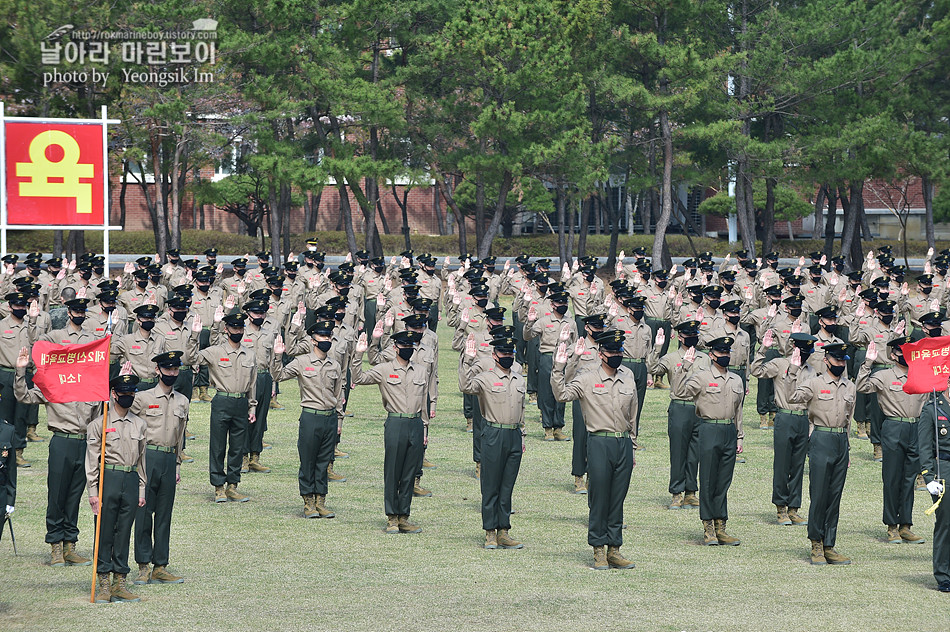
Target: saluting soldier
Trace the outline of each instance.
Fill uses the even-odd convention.
[[[585,337],[579,339],[571,351],[565,371],[565,378],[569,383],[576,374],[590,370],[599,369],[601,362],[597,351],[598,345],[595,339],[605,330],[605,314],[588,315],[584,320]],[[587,471],[587,432],[580,401],[575,399],[572,403],[572,437],[574,442],[572,450],[572,476],[574,476],[574,494],[587,494],[588,490],[585,478]]]
[[[236,491],[241,479],[241,469],[248,425],[255,422],[257,372],[254,350],[243,345],[247,316],[243,313],[224,315],[221,306],[215,312],[214,320],[224,322],[227,339],[198,352],[196,356],[196,364],[208,366],[210,383],[217,391],[211,403],[209,453],[210,481],[215,490],[214,502],[246,502],[249,498]]]
[[[363,355],[368,347],[365,332],[361,334],[355,348],[351,370],[354,385],[378,384],[383,406],[388,413],[384,428],[384,505],[387,518],[386,534],[419,533],[423,529],[409,522],[415,476],[422,459],[426,432],[429,421],[424,416],[428,390],[429,366],[412,359],[421,336],[418,332],[400,331],[392,337],[397,349],[397,356],[394,360],[382,362],[365,372],[362,367]]]
[[[493,338],[491,342],[493,367],[485,371],[478,361],[477,345],[474,334],[469,335],[458,378],[461,392],[477,395],[485,422],[482,437],[480,486],[482,497],[482,522],[486,535],[484,548],[523,549],[523,544],[509,536],[512,492],[518,475],[525,446],[524,405],[526,386],[524,376],[514,368],[515,339],[509,336]]]
[[[154,364],[150,358],[165,352],[165,339],[153,333],[159,308],[155,305],[147,304],[136,307],[134,311],[137,325],[134,331],[124,336],[111,338],[111,352],[116,358],[119,363],[130,363],[132,372],[139,378],[138,387],[144,390],[153,386],[157,383]]]
[[[594,552],[594,570],[604,570],[611,568],[631,569],[635,565],[621,554],[623,522],[623,507],[635,463],[637,400],[637,386],[632,372],[622,365],[625,332],[610,329],[597,336],[601,366],[597,369],[576,374],[570,383],[566,383],[567,343],[560,342],[551,377],[551,385],[556,398],[562,402],[580,400],[587,432],[589,492],[588,496],[589,514],[588,541]]]
[[[849,464],[849,444],[848,429],[855,402],[855,385],[845,376],[847,356],[845,344],[825,345],[825,371],[815,376],[801,370],[803,364],[800,351],[796,348],[791,355],[788,376],[795,381],[795,389],[790,399],[791,403],[806,404],[810,421],[809,458],[810,500],[808,534],[811,545],[811,563],[815,565],[834,564],[850,564],[851,560],[835,550],[841,498]]]
[[[894,364],[873,373],[871,368],[878,356],[878,347],[874,341],[869,343],[865,361],[858,373],[855,385],[858,392],[877,393],[877,400],[883,414],[883,420],[880,433],[883,460],[882,465],[883,493],[883,521],[887,528],[887,539],[889,543],[923,543],[925,539],[911,532],[915,485],[916,478],[920,471],[916,424],[927,398],[927,394],[908,394],[902,388],[907,381],[908,371],[907,363],[901,350],[901,345],[913,342],[909,335],[891,339],[887,344],[887,352]]]
[[[134,583],[139,585],[161,583],[182,583],[184,579],[167,571],[169,559],[171,519],[177,485],[181,479],[180,472],[185,435],[189,414],[190,398],[173,389],[178,379],[184,353],[179,350],[172,350],[153,357],[158,383],[154,388],[139,391],[130,410],[146,423],[147,483],[144,506],[138,506],[135,517],[135,547],[134,554],[139,573]]]
[[[563,433],[565,404],[557,400],[552,390],[551,381],[553,366],[553,355],[560,341],[572,346],[577,338],[577,329],[573,319],[567,317],[568,297],[567,292],[555,292],[549,296],[552,312],[540,316],[537,309],[533,305],[528,311],[524,332],[526,342],[539,337],[538,394],[538,402],[541,413],[545,441],[569,441],[570,437]]]
[[[332,345],[331,337],[336,323],[332,320],[320,319],[308,328],[309,350],[300,353],[284,367],[280,359],[287,348],[279,336],[275,343],[271,370],[275,383],[296,377],[299,385],[302,411],[299,419],[298,442],[298,454],[300,462],[298,473],[298,488],[304,503],[304,518],[333,518],[336,514],[327,508],[325,503],[328,490],[328,469],[333,458],[337,435],[342,431],[343,409],[343,382],[347,379],[340,364],[328,355]]]
[[[217,308],[224,303],[224,293],[221,287],[213,287],[211,278],[206,272],[200,272],[194,276],[194,289],[189,313],[200,317],[203,327],[199,337],[199,349],[206,349],[210,344],[211,327],[214,323],[214,314]],[[207,366],[202,366],[194,376],[192,398],[204,402],[210,402],[211,398],[207,392],[209,383]]]
[[[946,390],[937,394],[936,401],[932,399],[924,405],[917,428],[918,432],[918,444],[921,473],[934,502],[941,502],[934,514],[935,520],[933,542],[933,573],[940,592],[950,593],[950,505],[943,497],[945,493],[945,474],[950,466],[950,403],[948,403]]]
[[[27,442],[27,419],[18,409],[29,405],[14,398],[14,382],[17,354],[21,348],[32,346],[42,332],[37,329],[36,318],[39,310],[34,308],[32,317],[28,313],[28,296],[22,292],[14,292],[6,295],[5,299],[10,307],[10,314],[0,321],[0,418],[14,424],[16,429],[13,440],[15,459],[17,467],[30,467],[31,463],[24,458],[24,452]]]
[[[145,468],[147,430],[145,422],[131,411],[136,395],[138,379],[135,375],[120,375],[110,381],[111,395],[107,425],[104,435],[102,423],[95,422],[88,425],[85,465],[88,499],[94,515],[100,520],[98,549],[96,603],[140,600],[139,596],[129,591],[126,582],[129,566],[128,561],[131,530],[137,507],[145,507],[147,476]],[[100,470],[100,459],[103,440],[105,444],[104,470]],[[100,479],[103,483],[101,506],[98,495]],[[109,579],[110,571],[112,575],[111,585]]]

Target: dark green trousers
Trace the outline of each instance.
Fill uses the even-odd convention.
[[[428,314],[427,324],[428,328],[432,330],[437,332],[437,329],[439,321],[439,311],[438,300],[432,304],[429,310],[429,316]]]
[[[298,473],[298,487],[301,496],[312,494],[323,495],[328,494],[328,467],[333,457],[338,425],[336,412],[324,413],[315,413],[302,411],[299,420],[297,448],[300,462]]]
[[[917,424],[898,421],[885,418],[882,424],[880,437],[883,457],[882,468],[883,490],[883,523],[889,525],[913,524],[913,510],[916,476],[921,472],[918,448],[918,431]]]
[[[748,360],[749,366],[754,360],[757,339],[757,334],[755,326],[751,324],[740,324],[740,328],[748,334],[750,339],[749,355]]]
[[[79,533],[78,524],[79,506],[86,486],[85,461],[87,444],[85,439],[72,439],[54,434],[50,439],[47,482],[48,486],[48,502],[46,518],[46,543],[67,542],[77,542]]]
[[[802,414],[791,414],[780,411],[776,413],[773,435],[774,456],[773,461],[772,504],[799,509],[802,505],[802,495],[804,467],[809,445],[807,412],[802,410]]]
[[[190,368],[181,367],[179,373],[178,378],[173,387],[175,391],[183,395],[190,400],[193,392],[194,384],[194,377],[193,370]]]
[[[202,365],[194,379],[193,387],[208,387],[210,384],[208,366]],[[210,330],[208,327],[204,327],[199,335],[199,350],[202,350],[210,346]],[[189,399],[191,395],[189,392]]]
[[[884,415],[881,409],[877,393],[866,394],[866,413],[869,424],[869,439],[872,444],[881,444],[881,430],[884,419]],[[871,375],[882,369],[887,368],[883,365],[872,365],[871,371]]]
[[[525,342],[525,360],[527,367],[526,381],[528,393],[537,393],[539,380],[539,359],[540,353],[539,348],[540,338],[534,338]]]
[[[636,362],[632,360],[626,359],[623,362],[623,366],[627,367],[634,375],[638,401],[636,424],[636,431],[639,437],[639,427],[640,417],[645,400],[647,373],[645,362]]]
[[[774,400],[774,385],[772,379],[762,378],[758,378],[757,386],[756,408],[759,415],[763,415],[768,413],[777,411],[777,407]],[[780,353],[774,347],[767,350],[765,354],[766,361],[779,357]]]
[[[24,404],[17,401],[15,426],[24,428],[24,438],[25,436],[25,429],[29,427],[38,425],[38,416],[39,404]],[[33,379],[34,372],[28,368],[25,376],[26,380],[27,389],[33,388],[34,384]]]
[[[213,486],[220,486],[228,483],[237,485],[241,479],[241,470],[249,422],[248,415],[249,405],[246,397],[232,398],[221,395],[215,395],[211,403],[209,442],[209,465],[210,481]],[[228,470],[225,474],[225,464]]]
[[[853,415],[855,421],[864,422],[868,422],[868,410],[867,406],[868,398],[868,394],[856,392],[855,407]],[[866,349],[856,347],[854,353],[850,355],[854,358],[853,363],[853,368],[849,367],[848,371],[849,375],[855,375],[863,364],[866,356]]]
[[[147,482],[145,507],[137,507],[134,526],[135,540],[134,558],[137,564],[152,564],[156,566],[166,566],[169,561],[171,519],[176,490],[176,454],[147,449],[146,456]]]
[[[244,454],[253,453],[260,453],[263,449],[263,437],[267,427],[267,419],[270,407],[273,379],[269,372],[258,372],[256,383],[257,404],[255,408],[256,420],[254,424],[249,424],[244,451]]]
[[[691,402],[682,402],[672,399],[668,409],[668,433],[670,444],[670,476],[669,493],[674,494],[686,492],[694,492],[698,490],[697,476],[699,460],[699,420],[695,413],[695,405]]]
[[[377,301],[375,297],[371,299],[367,297],[364,300],[364,318],[363,331],[372,332],[376,324]]]
[[[584,476],[587,472],[587,438],[588,434],[582,412],[581,406],[578,400],[572,401],[572,438],[573,442],[572,453],[572,476]]]
[[[18,449],[24,449],[27,443],[26,439],[27,427],[25,411],[19,410],[27,405],[16,401],[13,387],[15,372],[5,367],[0,372],[0,417],[14,425],[14,431],[13,448]]]
[[[520,428],[497,428],[486,424],[482,436],[482,464],[480,478],[480,485],[482,497],[482,513],[483,529],[510,529],[511,502],[513,489],[519,472],[522,458],[522,441]]]
[[[700,420],[699,429],[699,486],[700,516],[701,520],[728,519],[727,494],[732,482],[735,464],[737,444],[737,431],[734,424],[716,424]]]
[[[816,430],[812,434],[809,441],[809,459],[810,503],[808,521],[808,536],[810,540],[822,541],[825,546],[835,546],[840,511],[840,503],[848,469],[848,438],[846,433],[833,433]]]
[[[541,415],[542,427],[547,428],[563,428],[565,424],[564,417],[566,407],[565,403],[556,401],[551,384],[551,374],[553,367],[553,354],[547,353],[543,354],[539,353],[539,358],[537,384],[537,397]]]
[[[421,418],[399,418],[389,415],[384,426],[384,503],[386,515],[409,515],[412,501],[415,475],[423,454],[424,428]]]
[[[588,495],[589,515],[588,542],[590,546],[622,546],[623,515],[623,506],[629,486],[633,465],[633,454],[632,443],[628,437],[607,437],[590,435],[587,442],[588,454]]]
[[[512,310],[512,317],[514,329],[514,337],[516,342],[515,349],[515,356],[516,360],[519,364],[524,365],[526,356],[526,343],[523,336],[523,326],[524,324],[520,319],[516,311]]]
[[[103,479],[103,494],[99,517],[101,521],[98,545],[97,573],[102,574],[113,572],[119,574],[128,574],[130,569],[128,563],[131,531],[138,504],[139,475],[135,472],[125,472],[106,469],[101,472]]]
[[[933,574],[938,583],[950,582],[950,505],[945,497],[935,513],[935,521],[933,539]],[[941,463],[941,467],[950,467],[950,461],[945,460]],[[937,496],[932,496],[933,503],[937,501]]]
[[[477,396],[472,395],[472,399],[473,411],[472,409],[473,431],[472,435],[473,445],[473,462],[477,463],[481,463],[482,439],[486,423],[484,418],[480,411],[480,405]]]

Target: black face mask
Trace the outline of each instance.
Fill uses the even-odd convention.
[[[345,312],[335,312],[333,317],[336,322],[341,322],[343,321],[345,316]]]
[[[898,364],[905,367],[907,366],[907,362],[902,354],[897,354],[896,356],[896,360],[897,364]]]
[[[692,348],[697,345],[699,340],[698,336],[684,336],[683,341],[683,346],[688,348]]]
[[[735,284],[729,284],[723,283],[724,293],[727,294],[731,294]]]
[[[768,261],[768,265],[772,270],[776,270],[778,266],[778,262],[776,261],[770,261],[769,263]]]
[[[656,281],[656,285],[661,289],[665,289],[667,287],[668,283],[668,282],[664,280],[665,281]]]
[[[241,277],[243,277],[246,272],[246,268],[235,268],[234,271],[235,275],[240,278]]]
[[[111,305],[102,305],[102,311],[105,313],[112,313],[115,309],[116,306],[113,304]]]
[[[320,263],[315,263],[315,265],[316,269],[322,271],[325,265],[323,262],[318,262]]]
[[[153,276],[149,277],[149,279],[153,284],[157,285],[161,282],[161,277],[159,276]]]
[[[140,321],[140,327],[147,332],[152,330],[153,329],[155,325],[155,321]]]
[[[167,386],[172,386],[176,383],[178,379],[178,375],[171,375],[161,374],[160,379],[163,384]]]
[[[846,366],[842,365],[833,365],[829,364],[828,367],[831,374],[837,377],[842,375],[846,368]]]
[[[721,300],[712,299],[707,302],[708,306],[713,309],[718,309],[721,304]]]
[[[90,271],[84,271],[80,273],[80,277],[85,280],[89,280],[92,276],[92,272]]]
[[[274,297],[275,295],[275,298],[279,298],[282,294],[283,288],[278,288],[276,289],[271,289],[271,292]]]
[[[926,295],[932,294],[931,293],[933,289],[932,287],[924,287],[926,288],[921,288],[921,292]]]
[[[28,311],[24,308],[11,308],[11,314],[15,317],[19,319],[23,319]]]
[[[215,266],[216,264],[216,258],[214,257],[207,257],[206,259],[207,265],[211,266]]]
[[[317,341],[316,344],[317,349],[322,352],[325,353],[329,351],[332,345],[332,341]]]
[[[184,321],[187,315],[188,311],[173,310],[171,313],[172,317],[175,321],[180,323]]]
[[[894,315],[892,314],[881,314],[880,317],[881,322],[887,325],[888,325],[893,321]]]
[[[38,276],[40,272],[40,268],[27,268],[28,272],[31,276],[36,277]]]
[[[861,286],[861,284],[860,283],[854,283],[850,285],[850,289],[856,293]]]
[[[553,310],[560,315],[562,315],[566,314],[568,307],[567,305],[555,305],[554,307],[553,305]]]
[[[507,370],[511,368],[514,362],[514,356],[503,356],[501,357],[497,357],[496,360],[497,362],[502,368]]]
[[[740,320],[740,316],[737,314],[733,315],[730,315],[726,316],[726,320],[730,323],[734,325],[738,324]]]
[[[715,363],[724,368],[728,367],[731,359],[731,355],[727,355],[723,356],[718,356],[714,358]]]
[[[822,324],[822,327],[829,335],[834,336],[836,335],[838,327],[837,324]]]
[[[802,350],[800,348],[800,357],[802,364],[803,364],[808,361],[808,360],[812,354],[812,351],[808,351]]]
[[[231,342],[237,343],[241,342],[244,336],[243,332],[239,333],[229,333],[228,336]]]
[[[475,301],[475,305],[476,305],[481,308],[485,308],[486,307],[488,303],[488,299],[486,298],[480,298]]]
[[[413,355],[415,349],[411,347],[406,348],[398,348],[397,352],[399,357],[405,361],[409,361]]]
[[[585,275],[585,277],[584,277],[587,282],[593,282],[595,275]]]
[[[634,310],[630,312],[630,314],[632,318],[639,322],[643,319],[644,314],[644,310]]]
[[[792,318],[796,318],[800,317],[802,313],[802,309],[800,308],[796,308],[794,309],[789,309],[789,316]]]
[[[821,277],[813,277],[815,276],[811,277],[811,280],[814,285],[818,285],[820,282],[821,281]]]
[[[373,269],[375,273],[380,274],[384,273],[385,268],[382,266],[375,266]]]
[[[546,294],[547,290],[547,286],[545,285],[541,285],[543,286],[538,286],[538,289],[539,295],[543,297]]]
[[[789,294],[793,296],[797,296],[801,294],[801,290],[800,286],[796,287],[797,286],[789,286],[788,289]]]
[[[425,268],[424,271],[430,276],[434,275],[435,274],[435,270],[433,269]]]
[[[297,274],[295,273],[287,273],[286,276],[290,281],[295,281],[296,277],[297,279]]]
[[[773,305],[780,305],[782,301],[782,300],[781,296],[771,296],[771,294],[768,298],[769,302]]]
[[[926,329],[928,337],[938,337],[942,335],[942,328],[938,327],[936,328],[930,328]]]
[[[120,406],[127,409],[131,407],[135,399],[135,394],[121,394],[116,396],[116,403]]]
[[[70,318],[73,324],[77,326],[81,326],[84,322],[86,320],[86,316],[84,315],[82,316],[71,316]]]
[[[341,296],[348,296],[348,295],[350,291],[350,287],[342,287],[344,288],[339,288],[338,291]]]
[[[137,279],[136,284],[139,288],[144,289],[148,286],[148,281],[149,280],[145,279],[143,280],[138,280]]]
[[[264,322],[265,318],[263,317],[252,317],[249,319],[251,323],[258,327],[260,327]]]
[[[104,268],[102,267],[96,267],[98,268],[93,268],[93,272],[97,275],[100,276],[104,273]]]
[[[484,269],[490,274],[493,274],[495,271],[495,266],[489,266]]]
[[[615,356],[604,356],[604,360],[608,367],[612,369],[616,369],[620,367],[624,358],[620,354]]]
[[[196,288],[203,293],[207,293],[210,289],[211,285],[209,284],[198,284],[197,283]]]
[[[690,298],[693,304],[701,304],[702,302],[702,296],[701,294],[699,295],[690,295]]]

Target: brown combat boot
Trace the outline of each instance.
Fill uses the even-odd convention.
[[[671,501],[668,507],[669,510],[678,510],[682,509],[683,505],[684,495],[681,493],[677,493],[672,495]]]
[[[587,486],[585,480],[583,476],[574,476],[574,489],[573,493],[578,494],[587,494],[588,492]]]
[[[51,567],[61,567],[66,566],[66,562],[64,558],[63,547],[63,542],[51,543],[51,559],[50,563]]]
[[[499,529],[497,535],[497,541],[498,545],[505,549],[520,549],[524,547],[523,542],[517,541],[510,537],[508,529]]]
[[[564,433],[562,428],[555,428],[553,432],[553,436],[556,441],[569,441],[572,439]]]
[[[469,418],[466,418],[466,426],[465,431],[468,433],[473,433],[473,419]]]
[[[95,596],[95,603],[109,603],[111,600],[111,593],[109,577],[109,573],[98,573],[97,576]]]
[[[436,469],[437,467],[434,463],[430,461],[424,456],[422,465],[423,469]]]
[[[898,544],[902,543],[902,539],[899,533],[898,525],[894,524],[895,525],[887,525],[887,534],[886,539],[888,543],[894,544]]]
[[[670,387],[663,382],[663,376],[654,379],[654,389],[668,390]]]
[[[769,429],[773,429],[775,424],[774,425],[774,421],[776,413],[775,412],[772,412],[768,413],[768,425]]]
[[[857,438],[863,440],[868,440],[869,438],[868,432],[870,423],[866,422],[856,421],[857,427]]]
[[[554,428],[544,428],[544,441],[555,441],[554,432]]]
[[[925,542],[925,539],[913,533],[910,528],[911,525],[907,524],[900,525],[899,534],[904,543],[921,544]]]
[[[144,564],[140,563],[138,566],[138,576],[133,580],[133,584],[138,585],[144,585],[148,584],[151,572],[150,564],[146,563]]]
[[[26,435],[27,442],[44,442],[46,439],[38,435],[36,431],[37,427],[36,425],[33,425],[28,427]]]
[[[387,515],[387,525],[385,529],[385,533],[390,534],[396,534],[400,533],[398,522],[398,515]]]
[[[760,424],[759,428],[760,430],[764,430],[768,429],[768,418],[767,414],[760,414]]]
[[[610,567],[620,569],[627,569],[634,568],[635,564],[631,561],[623,557],[620,552],[620,547],[614,546],[608,546],[606,558]]]
[[[339,449],[339,447],[335,447],[334,450],[334,458],[338,458],[343,459],[349,458],[349,454]]]
[[[432,491],[421,486],[421,477],[416,477],[414,482],[413,493],[413,497],[432,497]]]
[[[494,529],[486,529],[485,532],[485,542],[482,548],[489,549],[498,549],[498,544],[496,530]]]
[[[791,525],[793,524],[789,516],[788,509],[786,506],[776,505],[777,517],[777,523],[780,525]]]
[[[243,457],[241,469],[241,473],[248,473],[249,471],[249,455],[245,454]]]
[[[713,520],[702,520],[704,529],[703,544],[707,546],[714,546],[719,545],[719,541],[717,538]]]
[[[208,386],[203,386],[199,388],[199,401],[204,402],[212,402],[212,397],[208,393]]]
[[[739,539],[729,535],[726,531],[727,520],[716,520],[715,523],[717,539],[720,545],[738,546],[740,543]]]
[[[64,542],[64,551],[63,558],[68,566],[89,566],[92,562],[91,560],[80,555],[76,551],[76,543],[72,542]]]
[[[304,502],[304,517],[309,519],[318,518],[320,517],[315,504],[315,495],[311,494],[302,495]]]
[[[846,565],[851,564],[851,559],[837,552],[833,547],[825,546],[823,550],[824,556],[828,563],[834,565]]]
[[[873,444],[873,460],[879,463],[883,462],[883,456],[881,444]]]
[[[696,491],[686,491],[684,496],[683,503],[683,507],[699,507],[700,504],[697,495]]]
[[[400,533],[413,534],[420,533],[422,532],[422,528],[408,521],[408,515],[400,515],[398,518],[398,529]]]
[[[193,387],[191,398],[192,401],[198,400],[200,391],[199,387]]]
[[[127,577],[125,574],[121,574],[113,573],[113,581],[110,588],[111,592],[111,602],[137,602],[141,600],[141,597],[129,591],[126,581]]]
[[[227,502],[227,498],[225,488],[223,485],[215,486],[214,503],[220,503]]]
[[[155,566],[153,569],[148,582],[150,584],[182,583],[185,581],[182,577],[176,576],[169,572],[165,566]]]
[[[481,465],[480,462],[477,462],[476,465],[474,477],[478,480],[480,480]]]
[[[609,570],[610,567],[608,562],[604,546],[594,546],[593,550],[594,557],[593,570]]]
[[[335,517],[335,513],[327,508],[325,504],[326,495],[315,495],[315,506],[320,518],[327,518],[327,519]]]
[[[23,447],[16,450],[16,466],[22,468],[27,468],[31,467],[32,463],[26,460],[23,455],[24,451]]]
[[[328,467],[328,480],[336,482],[346,482],[346,477],[334,471],[332,460]]]
[[[185,439],[189,441],[196,440],[197,436],[186,426],[185,435]]]
[[[811,540],[811,548],[810,563],[813,565],[827,565],[822,544],[820,540]]]
[[[788,507],[788,516],[791,521],[792,525],[799,525],[804,526],[808,524],[807,519],[801,516],[798,512],[798,508]]]
[[[269,408],[272,410],[284,410],[285,408],[276,398],[272,398],[269,404]]]
[[[260,462],[260,453],[251,453],[249,460],[249,467],[250,471],[262,473],[269,473],[271,470]]]
[[[246,502],[249,500],[248,496],[241,494],[237,491],[237,484],[229,483],[226,488],[225,493],[227,500],[235,502]]]
[[[194,462],[194,458],[182,452],[180,456],[181,456],[181,462],[184,463],[190,463]]]

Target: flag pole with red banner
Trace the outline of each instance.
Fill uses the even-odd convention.
[[[101,434],[101,444],[99,466],[98,497],[98,515],[96,521],[94,554],[92,566],[93,571],[91,585],[91,594],[90,603],[95,603],[98,558],[100,546],[100,534],[103,508],[102,504],[104,480],[104,473],[107,423],[109,403],[108,393],[103,403],[104,407]],[[110,311],[107,326],[109,333],[103,338],[106,342],[106,359],[105,363],[107,379],[110,358],[112,315]]]

